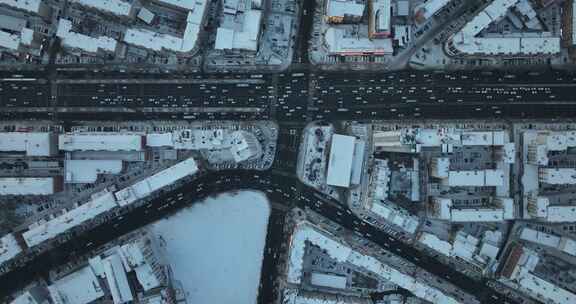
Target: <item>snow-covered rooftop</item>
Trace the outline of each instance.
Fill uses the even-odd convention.
[[[566,237],[562,237],[560,241],[559,247],[558,247],[561,251],[570,255],[576,256],[576,240]]]
[[[288,283],[298,284],[301,282],[303,258],[304,258],[306,241],[312,244],[320,247],[325,250],[329,256],[340,262],[344,262],[353,250],[346,245],[341,244],[334,240],[325,236],[325,235],[307,224],[298,226],[292,236],[290,247],[290,255],[287,279]]]
[[[116,15],[121,16],[131,16],[133,12],[132,9],[132,3],[120,0],[100,0],[96,1],[92,0],[68,0],[71,2],[77,3],[81,5],[93,8]]]
[[[424,232],[418,237],[418,241],[424,245],[446,256],[450,256],[453,248],[452,249],[452,244],[446,241],[440,239],[435,235],[434,235],[430,233]]]
[[[324,273],[314,272],[311,275],[311,284],[317,286],[333,288],[340,289],[346,289],[347,277],[340,275],[328,274]]]
[[[134,184],[115,193],[119,205],[124,206],[132,203],[139,199],[145,198],[153,192],[173,183],[187,176],[195,174],[198,170],[196,162],[193,158],[189,158],[142,180]]]
[[[539,168],[539,176],[542,182],[553,185],[572,185],[576,184],[576,168]]]
[[[389,54],[393,53],[392,39],[388,38],[384,39],[370,39],[367,37],[347,36],[346,29],[335,27],[329,27],[325,33],[325,44],[327,45],[329,53],[345,55],[353,55],[367,53],[379,55]]]
[[[92,133],[71,133],[59,135],[59,149],[65,151],[138,151],[143,149],[143,135],[137,134],[122,133],[102,132],[96,132]]]
[[[90,267],[87,266],[64,277],[56,281],[51,285],[48,288],[55,303],[72,304],[88,304],[104,296],[105,294],[96,276]]]
[[[481,37],[476,37],[482,30],[492,23],[501,19],[506,15],[509,9],[517,4],[519,0],[493,0],[482,12],[477,15],[458,32],[453,37],[451,42],[454,48],[460,52],[467,54],[505,55],[520,54],[554,54],[560,52],[560,37],[552,36],[548,33],[540,33],[540,35],[535,37],[527,36]]]
[[[78,33],[72,31],[72,21],[65,19],[60,19],[59,21],[56,35],[60,38],[63,45],[72,48],[80,49],[80,50],[91,53],[95,53],[99,50],[110,52],[116,52],[117,42],[115,39],[105,36],[93,37]]]
[[[403,288],[408,290],[418,297],[433,303],[440,303],[444,304],[459,303],[457,300],[445,294],[440,290],[416,280],[415,278],[399,271],[381,262],[375,258],[355,251],[347,245],[336,240],[326,232],[322,232],[317,228],[305,223],[301,223],[296,227],[291,239],[290,248],[290,254],[287,277],[288,282],[294,284],[300,284],[302,277],[302,263],[305,252],[305,245],[308,242],[321,248],[332,258],[338,262],[346,262],[371,272]]]
[[[20,253],[22,250],[16,239],[13,234],[7,234],[0,238],[0,265],[10,260]]]
[[[504,220],[504,212],[502,208],[468,208],[464,209],[456,208],[451,209],[451,220],[454,222],[499,222]]]
[[[417,7],[418,12],[417,13],[423,18],[427,19],[431,17],[444,7],[444,6],[450,2],[450,0],[428,0],[421,5]]]
[[[120,304],[129,303],[133,301],[133,297],[132,293],[125,270],[122,264],[120,257],[116,254],[110,256],[103,260],[103,266],[106,277],[106,279],[114,304]]]
[[[175,7],[180,8],[187,10],[194,10],[199,6],[201,2],[206,2],[206,0],[153,0],[159,3]]]
[[[544,299],[546,303],[555,304],[576,303],[576,294],[575,294],[552,283],[536,276],[531,273],[524,273],[518,280],[519,285],[524,288],[537,298]]]
[[[327,175],[327,184],[330,185],[342,187],[349,187],[352,171],[352,166],[354,157],[355,141],[355,137],[337,134],[334,134],[332,138],[329,160]]]
[[[378,200],[374,200],[370,209],[373,212],[380,217],[393,224],[401,228],[406,232],[411,233],[415,233],[418,227],[419,223],[418,218],[414,216],[409,214],[406,210],[391,203],[382,202]]]
[[[11,50],[18,50],[21,45],[31,45],[34,39],[34,30],[27,28],[22,28],[20,33],[11,33],[1,30],[0,31],[0,47],[5,48]]]
[[[362,16],[364,12],[365,8],[365,2],[356,0],[328,0],[327,8],[326,11],[326,15],[330,17],[334,17],[355,16]]]
[[[99,174],[120,174],[123,168],[123,160],[65,160],[64,166],[65,170],[65,183],[95,183]]]
[[[262,10],[249,9],[243,13],[242,26],[238,29],[233,28],[219,27],[217,30],[215,49],[222,50],[238,49],[243,50],[256,51],[258,48],[258,38],[260,34],[260,27],[262,20]]]
[[[183,1],[162,1],[165,2],[170,2],[186,4],[190,4],[193,10],[189,11],[186,20],[186,27],[182,37],[178,37],[167,34],[164,34],[141,28],[129,28],[124,35],[124,42],[156,51],[160,51],[165,50],[177,52],[191,52],[194,48],[203,22],[208,0],[195,0]]]
[[[56,183],[54,177],[0,177],[0,195],[49,195],[55,193],[56,187]]]
[[[129,244],[122,245],[119,250],[120,257],[122,258],[126,271],[131,271],[132,269],[135,273],[138,281],[145,291],[158,287],[161,284],[158,278],[155,274],[150,264],[146,260],[143,253],[141,248],[138,244],[134,243],[127,243]]]
[[[116,207],[117,205],[114,196],[111,192],[104,191],[96,194],[90,201],[66,212],[65,213],[50,220],[37,223],[29,227],[29,230],[22,234],[24,240],[30,248],[55,237],[96,217]]]
[[[547,215],[546,219],[550,222],[573,222],[576,218],[576,206],[572,205],[561,205],[557,206],[547,206]]]
[[[29,132],[2,132],[0,135],[0,151],[13,152],[26,152],[26,156],[49,156],[53,154],[53,148],[55,139],[51,133]]]
[[[533,228],[523,227],[521,230],[519,238],[523,240],[555,248],[558,248],[560,243],[560,237],[555,235],[532,229]]]
[[[43,6],[42,0],[24,0],[26,1],[18,0],[0,0],[0,5],[6,5],[15,8],[30,12],[37,13],[40,11],[42,4]]]

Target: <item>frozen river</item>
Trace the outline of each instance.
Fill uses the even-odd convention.
[[[222,194],[215,198],[209,198],[152,225],[153,232],[161,239],[168,263],[171,265],[175,280],[180,281],[185,292],[188,303],[201,304],[256,304],[268,221],[270,213],[270,206],[265,196],[259,192],[243,191],[232,194]]]

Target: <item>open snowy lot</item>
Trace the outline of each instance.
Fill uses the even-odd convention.
[[[186,294],[187,303],[208,304],[212,303],[225,304],[256,304],[268,221],[270,213],[270,206],[265,196],[259,192],[244,191],[232,194],[224,194],[217,197],[207,199],[181,211],[169,218],[160,221],[152,225],[152,229],[159,238],[165,250],[166,258],[174,273],[174,279],[180,281]]]

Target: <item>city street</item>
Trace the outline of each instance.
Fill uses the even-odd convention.
[[[154,75],[142,75],[132,78],[116,78],[112,75],[101,75],[95,80],[92,75],[85,80],[61,75],[56,79],[43,78],[42,72],[28,79],[29,75],[2,75],[0,101],[4,106],[1,111],[3,119],[51,119],[66,126],[82,120],[135,120],[158,119],[237,120],[276,120],[280,127],[279,149],[272,169],[265,172],[243,171],[224,171],[208,173],[173,191],[167,192],[143,206],[118,216],[90,231],[72,233],[66,241],[20,265],[0,278],[0,297],[24,285],[37,276],[45,276],[47,270],[109,241],[161,218],[204,197],[225,191],[241,189],[252,189],[264,191],[276,206],[270,226],[261,284],[260,303],[271,303],[274,291],[278,255],[282,253],[282,224],[285,211],[294,206],[315,211],[345,228],[404,258],[414,264],[478,297],[484,303],[514,303],[487,286],[445,266],[426,254],[408,246],[387,233],[365,223],[343,205],[300,183],[295,177],[297,150],[303,126],[312,120],[435,119],[501,118],[505,119],[540,118],[573,118],[576,114],[572,92],[576,83],[576,75],[562,72],[513,74],[505,73],[427,73],[407,71],[387,74],[357,74],[298,72],[279,74],[225,75],[183,75],[153,80]]]

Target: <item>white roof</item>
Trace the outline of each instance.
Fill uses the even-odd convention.
[[[446,220],[451,218],[451,209],[453,204],[452,199],[443,197],[435,197],[434,196],[433,201],[437,210],[437,214],[436,216],[440,219],[444,219]]]
[[[499,20],[505,16],[508,10],[518,2],[518,0],[494,0],[481,13],[477,15],[458,32],[456,33],[452,39],[454,47],[463,53],[468,54],[508,55],[517,54],[554,54],[560,52],[560,37],[553,37],[548,33],[540,33],[538,37],[525,37],[517,36],[491,37],[485,38],[476,36],[491,23]]]
[[[215,44],[215,49],[220,49],[218,50],[227,49],[232,49],[234,40],[235,31],[232,29],[222,27],[218,27],[217,32]]]
[[[452,245],[448,242],[440,239],[436,236],[432,234],[425,232],[424,232],[419,236],[418,240],[419,242],[428,247],[446,256],[450,256],[452,251]]]
[[[93,37],[71,31],[72,29],[72,21],[65,19],[61,19],[60,18],[56,35],[61,39],[63,45],[68,47],[80,49],[87,52],[95,53],[100,50],[111,52],[116,52],[117,42],[115,39],[105,36]]]
[[[548,208],[550,204],[549,198],[541,196],[537,196],[539,197],[536,197],[534,206],[536,209],[536,216],[539,217],[547,217],[548,213]]]
[[[485,186],[485,171],[478,170],[476,171],[449,171],[447,183],[450,186]]]
[[[146,145],[150,147],[174,146],[172,133],[148,133],[150,134],[146,134]]]
[[[494,132],[488,131],[464,131],[461,135],[462,145],[467,146],[491,146],[493,143],[493,138]]]
[[[12,34],[8,32],[0,30],[0,47],[6,48],[12,50],[17,50],[19,47],[21,38],[20,35],[14,34]]]
[[[330,274],[326,274],[317,272],[312,272],[311,277],[311,284],[317,286],[333,288],[338,289],[345,289],[346,287],[347,280],[346,276]]]
[[[177,7],[182,8],[188,10],[193,10],[199,5],[198,3],[206,2],[206,0],[153,0],[159,3]]]
[[[96,132],[94,133],[71,133],[59,135],[59,146],[60,150],[69,151],[138,151],[143,149],[143,135],[137,134],[122,133],[102,132]]]
[[[511,164],[515,163],[516,159],[516,148],[514,143],[507,143],[502,147],[502,151],[503,153],[502,158],[505,164]]]
[[[412,139],[411,143],[415,143],[420,145],[423,147],[438,147],[444,144],[456,143],[460,143],[461,139],[461,134],[451,129],[440,128],[432,129],[427,129],[418,128],[414,129],[409,129],[407,134],[404,135],[410,134]]]
[[[262,11],[258,10],[249,10],[243,13],[246,14],[244,15],[242,27],[240,31],[223,27],[219,27],[217,30],[215,49],[223,50],[224,49],[240,49],[254,51],[258,50],[258,39],[260,31],[260,26],[262,18]]]
[[[132,9],[132,3],[120,0],[100,0],[96,1],[92,0],[69,0],[70,2],[74,2],[79,4],[99,10],[111,13],[120,16],[130,16]]]
[[[570,255],[576,256],[576,240],[570,238],[564,237],[562,237],[560,241],[559,248],[562,251]]]
[[[503,209],[497,208],[474,208],[466,209],[453,208],[451,211],[451,220],[454,222],[499,222],[504,220],[503,213]]]
[[[560,241],[560,237],[550,234],[539,231],[527,227],[523,227],[520,234],[520,239],[531,242],[555,248],[559,247]]]
[[[428,0],[419,8],[419,12],[424,18],[428,19],[445,6],[450,0]]]
[[[487,169],[489,170],[484,170],[485,174],[485,181],[484,185],[487,186],[498,186],[496,187],[502,186],[507,182],[509,182],[505,180],[505,175],[503,170],[499,170]]]
[[[102,259],[100,255],[97,255],[97,256],[90,258],[88,262],[95,275],[99,277],[104,278],[105,276],[104,268]]]
[[[123,168],[123,160],[65,160],[64,166],[65,170],[65,182],[70,183],[95,183],[99,174],[120,174]]]
[[[370,210],[387,221],[401,228],[405,231],[409,233],[415,233],[416,230],[419,224],[419,221],[417,217],[411,215],[405,210],[399,207],[386,205],[378,200],[374,200]]]
[[[12,233],[5,235],[0,238],[0,265],[10,260],[20,253],[22,250],[16,239]]]
[[[450,159],[446,157],[440,157],[433,159],[432,174],[434,177],[441,178],[447,178],[449,173],[450,161]]]
[[[41,304],[43,303],[39,303],[31,294],[30,291],[27,291],[22,294],[10,302],[10,304]]]
[[[372,205],[370,210],[381,217],[385,219],[387,219],[391,218],[394,213],[393,209],[385,205],[375,201],[372,204]]]
[[[552,222],[576,222],[576,206],[564,205],[562,206],[548,206],[547,211],[547,221]]]
[[[355,54],[364,53],[385,54],[389,54],[393,53],[392,39],[388,38],[384,39],[370,39],[367,37],[345,37],[345,29],[337,27],[329,27],[325,33],[325,43],[327,44],[329,53],[344,54],[348,53]]]
[[[330,185],[342,187],[349,187],[351,177],[356,137],[337,134],[334,134],[332,138],[330,154],[327,175],[327,184]]]
[[[353,301],[349,298],[341,298],[336,296],[328,297],[324,296],[324,294],[304,294],[298,293],[298,291],[294,289],[290,290],[284,288],[282,298],[282,303],[287,304],[359,304],[365,302],[357,301]]]
[[[354,154],[352,167],[351,180],[352,185],[358,185],[360,183],[364,168],[363,167],[364,158],[366,146],[366,142],[362,140],[356,140],[354,150]]]
[[[496,258],[499,251],[499,247],[496,246],[485,242],[481,245],[478,255],[484,258],[487,258],[491,260],[497,259]]]
[[[503,208],[503,215],[505,220],[511,220],[515,218],[515,208],[514,199],[510,198],[497,198],[499,199],[501,203],[501,207]]]
[[[11,132],[2,132],[0,135],[0,151],[13,152],[26,152],[26,156],[48,156],[52,155],[53,137],[51,133]]]
[[[412,292],[416,296],[432,303],[445,304],[460,303],[453,298],[445,294],[440,290],[418,281],[413,277],[403,273],[377,260],[376,258],[362,254],[339,242],[324,234],[307,224],[300,224],[296,229],[291,239],[290,250],[290,256],[287,280],[290,283],[297,284],[301,283],[302,267],[302,262],[305,252],[305,241],[308,241],[317,246],[325,250],[327,254],[338,262],[346,262],[365,269],[372,272],[376,275],[397,285]]]
[[[444,183],[449,186],[502,186],[506,183],[504,171],[500,170],[494,170],[490,169],[486,170],[481,170],[459,171],[448,171],[448,179],[443,180],[443,184]]]
[[[576,184],[576,168],[540,168],[539,171],[541,180],[547,184],[560,185],[571,185]]]
[[[391,0],[374,0],[371,6],[372,12],[371,17],[374,18],[373,22],[376,32],[391,32]]]
[[[572,29],[571,34],[571,39],[572,45],[576,44],[576,5],[574,5],[574,0],[568,0],[573,2],[571,6],[572,8],[570,13],[571,13],[572,18],[571,19],[572,23],[571,25]]]
[[[376,160],[374,163],[373,179],[372,183],[375,185],[374,194],[374,198],[379,199],[386,199],[389,194],[389,189],[390,177],[391,173],[387,165],[387,160]]]
[[[325,250],[329,256],[340,262],[345,262],[352,251],[349,247],[334,240],[326,236],[314,228],[306,224],[300,224],[295,230],[291,238],[290,251],[287,280],[289,283],[298,284],[301,282],[303,260],[305,252],[305,243],[307,241]]]
[[[557,304],[576,303],[576,294],[573,293],[554,284],[550,282],[540,278],[530,273],[524,273],[518,280],[519,285],[529,291],[531,295],[536,297],[540,299],[545,299],[546,303]]]
[[[185,130],[173,131],[173,145],[175,149],[195,150],[204,149],[218,149],[227,148],[226,144],[231,141],[226,140],[230,134],[223,129],[217,129],[207,130],[195,129],[191,130],[187,129]]]
[[[241,162],[258,157],[261,153],[261,146],[254,134],[246,131],[235,131],[230,134],[228,141],[230,145],[230,151],[234,159],[237,163]]]
[[[195,10],[188,13],[186,27],[182,38],[174,36],[168,34],[164,34],[141,28],[128,28],[124,36],[124,42],[149,49],[157,51],[167,50],[177,52],[190,52],[194,49],[203,20],[206,7],[206,0],[201,0],[199,5]]]
[[[55,187],[55,182],[53,177],[0,177],[0,195],[49,195],[54,193]]]
[[[18,50],[21,44],[26,46],[31,45],[35,38],[34,34],[34,30],[25,27],[20,29],[20,33],[10,33],[4,30],[0,30],[0,47],[6,48],[12,50]]]
[[[56,300],[55,303],[76,304],[88,304],[104,296],[104,292],[97,278],[91,268],[87,266],[64,277],[54,282],[49,288],[50,293],[54,299],[54,297],[61,301]]]
[[[464,260],[472,262],[479,242],[479,240],[473,236],[469,234],[464,233],[463,231],[459,231],[456,235],[453,244],[453,250],[452,255],[460,258]]]
[[[120,257],[116,254],[115,254],[103,260],[104,271],[106,276],[106,280],[111,293],[113,298],[114,304],[121,304],[128,303],[133,300],[133,296],[129,285],[125,270],[122,264]]]
[[[111,192],[104,191],[95,195],[90,201],[75,208],[46,222],[38,223],[29,227],[29,230],[23,233],[22,235],[26,243],[30,248],[53,238],[98,216],[116,207],[117,205],[114,196]]]
[[[136,243],[128,243],[120,247],[119,253],[122,259],[122,260],[126,262],[124,265],[127,272],[133,269],[136,275],[138,281],[145,291],[155,288],[160,286],[160,282],[156,276],[153,270],[144,257],[144,254],[141,249]]]
[[[187,176],[195,174],[198,170],[197,164],[193,158],[189,158],[140,181],[115,193],[119,205],[124,206],[132,203],[149,195],[153,192],[173,183]]]
[[[24,0],[26,1],[18,0],[0,0],[0,4],[2,4],[15,8],[27,11],[29,12],[38,13],[42,5],[42,0]]]
[[[365,4],[356,0],[328,0],[328,4],[327,8],[326,15],[330,17],[358,16],[358,17],[362,16],[365,8]]]
[[[142,7],[139,11],[137,17],[143,21],[149,24],[152,23],[153,20],[155,16],[156,15],[149,10],[144,7]]]

